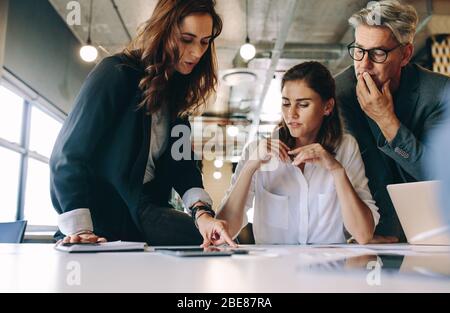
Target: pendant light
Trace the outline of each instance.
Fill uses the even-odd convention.
[[[96,47],[92,45],[91,34],[93,7],[93,0],[91,0],[90,3],[90,11],[89,22],[88,37],[86,45],[83,46],[80,50],[80,56],[82,60],[88,63],[94,62],[97,59],[98,55],[98,51]]]
[[[256,54],[256,50],[255,46],[250,43],[249,33],[248,28],[248,0],[246,0],[246,39],[245,44],[241,46],[240,50],[240,54],[243,59],[247,62],[254,58]]]

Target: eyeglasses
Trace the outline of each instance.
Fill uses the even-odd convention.
[[[387,60],[388,56],[389,53],[403,45],[400,44],[395,47],[391,49],[383,49],[379,48],[369,49],[367,50],[360,47],[356,46],[354,42],[347,46],[348,50],[349,53],[352,59],[356,61],[362,61],[364,58],[367,51],[370,60],[376,63],[383,63]]]

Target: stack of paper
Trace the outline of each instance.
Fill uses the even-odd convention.
[[[69,253],[87,253],[110,252],[116,252],[145,251],[146,243],[132,242],[117,241],[115,242],[100,243],[76,244],[66,244],[60,243],[55,246],[56,250]]]

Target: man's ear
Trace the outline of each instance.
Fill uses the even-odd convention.
[[[325,105],[325,110],[324,115],[327,116],[331,115],[334,109],[336,103],[334,98],[330,98]]]
[[[401,67],[403,67],[407,65],[410,61],[413,56],[414,50],[414,45],[410,43],[411,44],[407,44],[403,49],[403,54],[402,58]]]

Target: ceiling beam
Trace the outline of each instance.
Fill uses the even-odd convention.
[[[260,117],[265,99],[274,75],[281,55],[282,55],[284,47],[285,46],[289,31],[292,24],[293,23],[299,2],[298,0],[289,0],[286,6],[285,5],[286,9],[280,31],[275,42],[275,46],[272,51],[271,63],[269,68],[267,71],[266,77],[259,103],[255,111],[254,118],[252,125],[248,138],[247,142],[253,141],[256,136],[258,128],[260,124]]]

